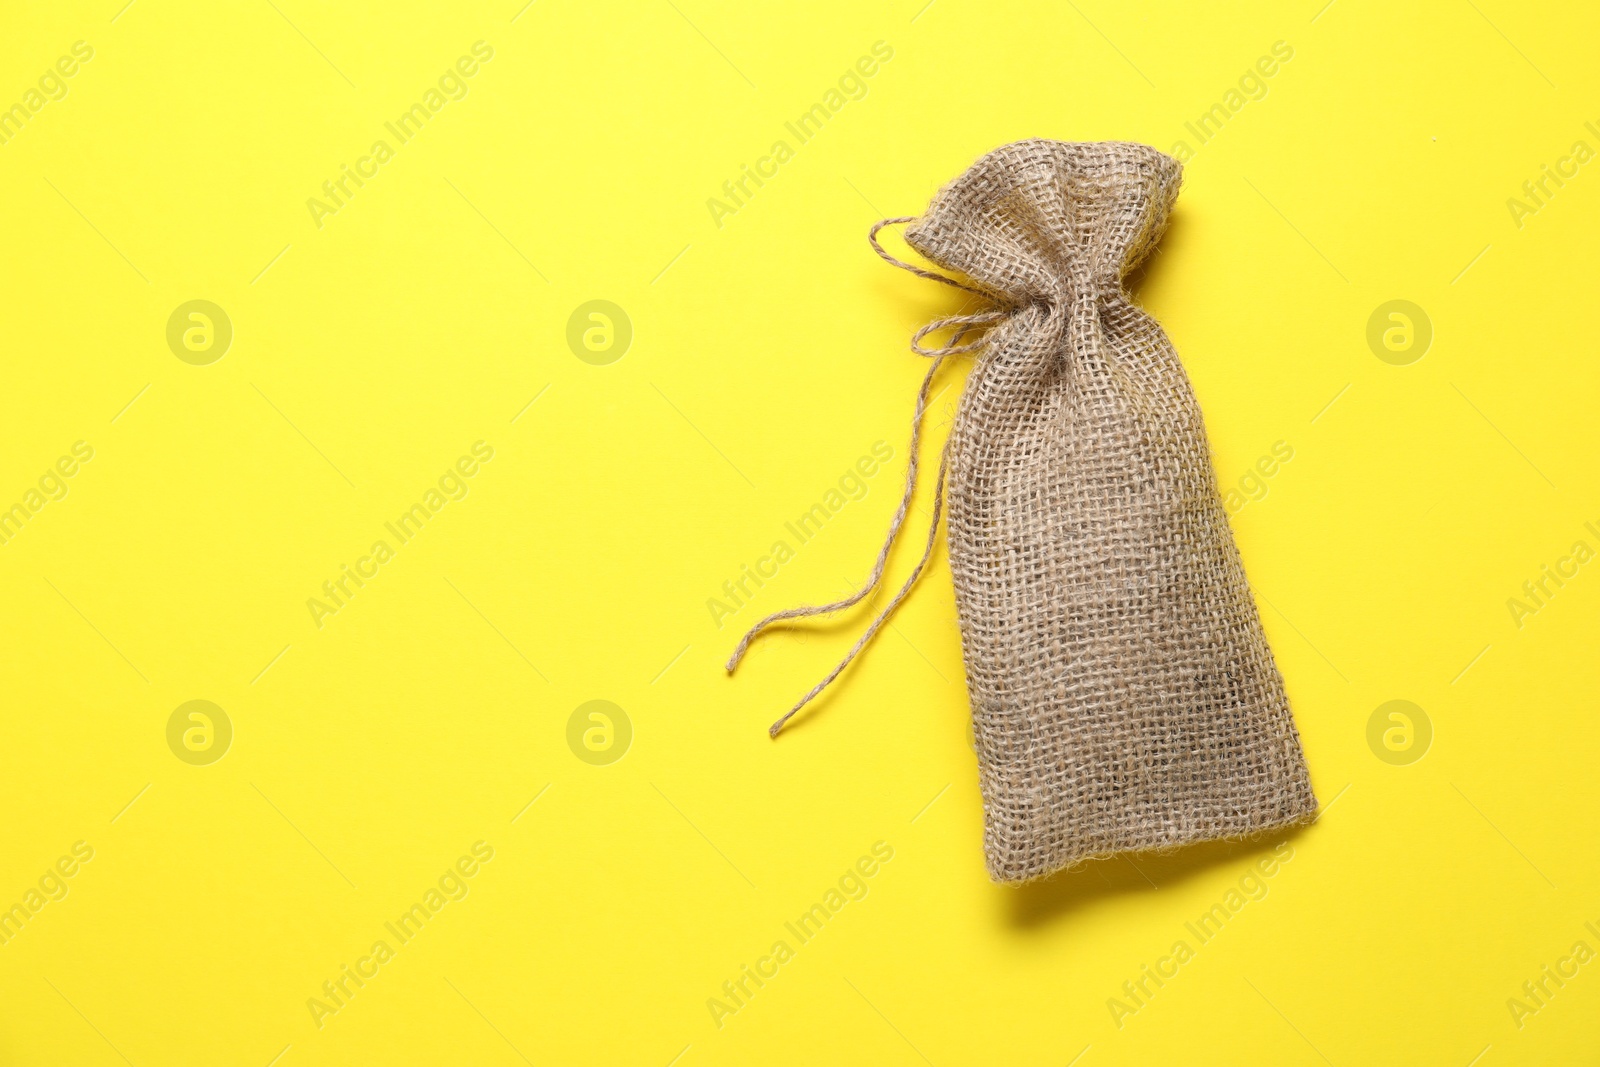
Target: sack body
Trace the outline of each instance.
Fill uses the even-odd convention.
[[[1010,313],[990,332],[967,381],[948,447],[948,548],[957,599],[985,813],[985,859],[995,881],[1023,883],[1092,857],[1249,835],[1308,820],[1317,811],[1299,738],[1217,489],[1201,413],[1177,354],[1159,324],[1130,301],[1123,280],[1156,246],[1179,189],[1181,164],[1146,145],[1032,140],[995,149],[941,191],[904,237],[926,259],[963,275]]]

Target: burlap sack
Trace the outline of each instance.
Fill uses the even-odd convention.
[[[925,327],[912,347],[937,358],[918,400],[919,421],[938,360],[958,352],[978,351],[947,446],[948,546],[958,605],[986,819],[985,848],[989,872],[1000,883],[1026,882],[1093,857],[1248,835],[1310,819],[1317,810],[1297,733],[1217,489],[1200,410],[1175,351],[1159,325],[1128,298],[1123,279],[1156,246],[1181,182],[1179,163],[1146,145],[1032,140],[996,148],[943,190],[904,236],[928,260],[966,277],[994,308]],[[915,434],[906,495],[868,586],[842,602],[780,613],[745,637],[729,668],[770,621],[836,610],[859,601],[879,582],[891,543],[904,521],[915,476]],[[918,342],[944,324],[961,328],[949,346],[929,351]],[[874,634],[923,570],[921,564],[844,662]],[[965,332],[991,325],[979,342],[959,343]],[[838,676],[843,664],[795,707],[795,711]]]

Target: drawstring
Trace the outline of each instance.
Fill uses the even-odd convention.
[[[987,332],[963,345],[961,339],[977,327],[996,324],[1008,315],[1004,309],[995,308],[979,313],[944,317],[921,327],[913,336],[910,349],[933,360],[918,392],[909,447],[909,460],[904,493],[867,582],[851,596],[828,604],[792,608],[771,614],[756,624],[742,637],[725,667],[730,674],[737,668],[754,638],[774,624],[786,620],[832,613],[855,605],[881,584],[889,554],[905,523],[917,484],[922,423],[932,382],[947,357],[974,351],[987,343]],[[768,729],[774,739],[788,721],[837,678],[874,637],[915,585],[933,555],[942,508],[951,442],[948,438],[942,451],[925,551],[908,579],[836,667]],[[873,249],[886,261],[917,275],[987,297],[982,291],[945,276],[901,261],[884,250],[877,241],[877,233],[886,226],[914,221],[913,216],[880,220],[868,233]],[[952,327],[957,332],[940,348],[927,348],[921,343],[929,334]]]
[[[981,295],[986,295],[979,290],[956,280],[900,260],[883,249],[877,239],[877,235],[884,227],[917,221],[915,217],[905,216],[881,219],[869,229],[869,242],[877,254],[888,262],[919,276]]]

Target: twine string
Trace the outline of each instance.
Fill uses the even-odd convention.
[[[889,555],[903,529],[917,485],[921,436],[931,384],[947,357],[976,351],[988,342],[988,331],[981,332],[974,340],[962,344],[962,338],[980,327],[996,325],[1009,314],[1005,309],[992,308],[981,312],[939,318],[918,329],[911,339],[911,350],[932,360],[919,389],[912,424],[905,488],[868,580],[851,596],[825,604],[802,606],[776,612],[760,620],[742,637],[725,666],[733,674],[756,637],[778,622],[833,613],[857,604],[881,585]],[[942,513],[951,439],[942,448],[928,535],[922,557],[892,600],[884,607],[841,661],[768,730],[775,739],[788,721],[837,679],[872,639],[908,595],[928,565],[937,543],[937,531]],[[877,254],[890,263],[919,276],[986,297],[982,291],[951,278],[897,259],[879,245],[876,234],[886,226],[914,221],[913,216],[882,219],[869,230],[869,241]],[[946,343],[936,348],[925,347],[923,339],[946,328],[956,330]]]

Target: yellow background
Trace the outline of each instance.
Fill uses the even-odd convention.
[[[6,219],[0,505],[15,503],[79,439],[95,454],[0,552],[4,714],[0,905],[19,901],[77,840],[95,854],[0,952],[0,1062],[21,1064],[734,1063],[1579,1063],[1600,1041],[1600,965],[1590,963],[1519,1027],[1506,1003],[1599,926],[1594,643],[1600,564],[1589,564],[1519,629],[1506,602],[1600,523],[1593,316],[1600,168],[1590,163],[1519,227],[1505,203],[1600,121],[1593,14],[1490,0],[1156,8],[915,0],[794,6],[655,0],[613,7],[549,0],[405,6],[109,0],[8,8],[0,41],[0,105],[18,100],[79,39],[95,54],[0,152]],[[764,728],[838,659],[869,616],[764,639],[733,681],[720,668],[741,628],[767,611],[836,595],[864,576],[895,504],[920,361],[904,348],[915,326],[960,307],[953,294],[880,263],[863,238],[880,215],[913,214],[984,150],[1026,136],[1173,144],[1279,40],[1294,54],[1190,161],[1171,233],[1137,289],[1190,368],[1225,486],[1283,440],[1295,454],[1232,519],[1326,810],[1254,899],[1119,1028],[1108,1007],[1278,841],[1103,863],[1018,892],[988,883],[952,592],[943,554],[896,620],[825,701],[775,744]],[[320,630],[305,605],[479,439],[494,460]],[[721,629],[706,604],[881,439],[896,458]],[[894,59],[720,229],[705,205],[881,39]],[[320,1028],[306,1005],[479,840],[495,852],[453,901]],[[320,229],[306,205],[480,39],[494,59]],[[895,858],[739,1011],[717,1026],[707,1005],[880,840]],[[167,317],[192,298],[225,308],[235,336],[222,360],[193,367],[167,348]],[[1367,347],[1367,318],[1393,298],[1425,308],[1435,337],[1421,361],[1392,367]],[[224,708],[235,734],[221,761],[192,767],[167,748],[168,716],[194,698]],[[590,366],[567,347],[567,318],[593,298],[625,308],[635,337],[619,362]],[[567,747],[568,716],[594,698],[623,707],[635,734],[621,761],[593,767]],[[1421,761],[1390,766],[1367,746],[1368,717],[1395,698],[1424,708],[1435,736]]]

